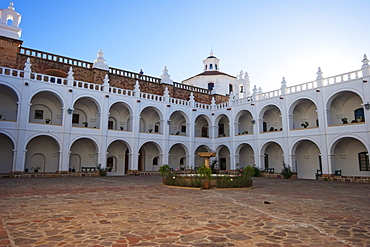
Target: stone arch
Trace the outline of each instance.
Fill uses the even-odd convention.
[[[274,104],[268,104],[263,107],[259,114],[259,127],[262,132],[280,130],[282,130],[282,121],[281,117],[282,113],[280,107]],[[267,130],[265,127],[265,124],[263,123],[266,123]]]
[[[72,126],[75,127],[83,127],[85,122],[89,125],[87,127],[100,128],[100,118],[101,106],[97,100],[93,97],[89,96],[81,96],[74,101],[73,106],[74,109],[72,119]]]
[[[59,171],[59,164],[60,142],[55,138],[49,135],[38,135],[33,137],[27,142],[26,149],[25,171],[31,172],[35,172],[35,170],[46,173],[55,172]]]
[[[231,158],[230,160],[231,153],[230,148],[226,145],[221,145],[216,148],[216,154],[218,161],[218,167],[216,167],[220,170],[229,170],[232,168],[231,165]]]
[[[195,137],[210,137],[210,128],[211,122],[210,118],[206,115],[205,114],[201,114],[195,117],[195,119],[194,124],[195,122]]]
[[[239,166],[236,165],[236,168],[240,168],[245,167],[249,165],[252,166],[255,164],[256,164],[255,155],[255,151],[251,145],[247,143],[242,143],[238,145],[235,151],[236,160],[236,164],[239,164]]]
[[[338,91],[330,95],[326,103],[328,125],[339,125],[343,123],[342,119],[347,118],[348,123],[355,121],[355,110],[359,108],[363,108],[363,99],[360,93],[354,90],[346,90],[344,91]]]
[[[169,134],[172,135],[189,135],[190,131],[190,129],[188,128],[190,125],[189,119],[186,113],[181,110],[175,110],[170,114],[169,123]]]
[[[130,159],[129,155],[132,151],[132,149],[130,145],[125,141],[120,139],[115,139],[117,140],[113,140],[108,144],[107,149],[107,166],[108,174],[111,175],[122,175],[127,174],[127,170],[129,169],[129,165]],[[113,163],[109,162],[113,161]],[[110,159],[113,158],[113,160]]]
[[[156,107],[152,106],[148,106],[144,108],[143,108],[140,113],[140,132],[144,132],[149,133],[153,132],[156,133],[163,133],[163,115],[160,110]]]
[[[289,129],[298,129],[310,127],[318,127],[319,122],[318,121],[317,106],[315,102],[311,99],[309,98],[299,98],[294,101],[289,107],[288,113],[289,123]],[[308,123],[308,125],[305,124]]]
[[[149,141],[142,144],[139,149],[139,159],[138,170],[143,171],[156,171],[159,169],[159,165],[163,163],[163,154],[161,146],[156,142],[154,141]]]
[[[331,171],[333,174],[335,170],[341,170],[341,176],[370,176],[370,170],[363,170],[360,168],[359,157],[359,153],[363,152],[367,154],[367,159],[369,159],[369,150],[364,141],[360,138],[356,136],[342,136],[337,138],[332,142],[330,146],[330,151]]]
[[[3,133],[0,132],[0,144],[1,142],[0,149],[0,174],[3,173],[8,173],[12,172],[13,168],[13,151],[15,148],[14,140],[9,136],[7,134]]]
[[[185,169],[187,166],[187,159],[189,152],[187,148],[184,144],[180,143],[176,143],[172,145],[169,150],[169,163],[168,165],[172,168],[177,169],[175,168]]]
[[[63,108],[64,104],[63,100],[59,94],[52,91],[46,90],[40,90],[37,92],[35,92],[31,98],[30,103],[31,103],[29,117],[29,122],[34,123],[47,123],[46,119],[50,119],[51,124],[61,125],[63,116]]]
[[[253,117],[252,113],[248,110],[241,110],[235,115],[234,119],[234,123],[237,123],[237,126],[235,128],[235,135],[249,134],[253,134],[254,133],[253,128],[253,124],[255,123],[255,119]]]
[[[77,138],[71,143],[70,150],[70,155],[69,168],[74,168],[77,172],[81,172],[82,171],[82,167],[97,167],[98,165],[99,148],[96,141],[88,137],[79,137],[81,138]],[[77,154],[79,157],[79,159],[74,159],[72,157]],[[77,161],[79,160],[80,163],[72,163],[76,161]]]
[[[283,166],[282,165],[284,161],[285,163],[283,149],[281,143],[280,143],[276,141],[266,141],[262,146],[260,152],[261,161],[261,165],[263,169],[272,168],[276,171],[280,171],[281,170]]]
[[[19,97],[17,91],[13,88],[7,85],[1,84],[0,85],[0,114],[2,115],[0,119],[2,120],[13,121],[17,121],[18,107]]]
[[[131,107],[128,103],[120,101],[115,101],[117,102],[112,103],[109,108],[109,112],[108,126],[109,129],[119,130],[132,131],[132,125],[133,123],[132,118],[133,112]],[[112,121],[112,123],[109,122],[110,121]]]
[[[218,126],[218,130],[217,133],[219,133],[215,136],[221,137],[230,136],[230,122],[229,117],[225,114],[221,114],[217,116],[215,120],[215,126]]]
[[[298,140],[293,144],[291,153],[293,158],[292,159],[292,169],[297,172],[298,178],[305,179],[315,179],[316,177],[317,170],[323,170],[322,163],[322,158],[321,154],[320,145],[314,141],[306,138]]]

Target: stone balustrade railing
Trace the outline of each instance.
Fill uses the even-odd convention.
[[[114,87],[109,87],[109,93],[120,95],[129,96],[134,96],[134,91],[120,88]]]
[[[81,81],[74,81],[73,84],[74,87],[87,89],[99,91],[103,91],[104,86],[99,84],[90,83]]]
[[[3,75],[10,76],[23,78],[24,76],[24,71],[20,70],[12,69],[10,68],[0,67],[0,75]]]
[[[53,54],[40,51],[23,47],[19,47],[19,53],[25,55],[53,61],[67,64],[80,67],[87,68],[92,68],[92,63],[75,59],[73,59],[66,57]]]
[[[354,71],[338,75],[325,78],[324,79],[324,84],[325,86],[328,85],[339,83],[359,78],[359,73],[363,73],[362,72],[361,70],[358,70]]]
[[[192,92],[197,92],[205,94],[211,95],[211,93],[212,91],[207,89],[196,87],[180,83],[174,82],[173,81],[173,85],[176,89],[177,88],[188,90]]]
[[[173,104],[180,105],[189,106],[190,104],[190,102],[189,101],[175,98],[170,98],[170,103]]]
[[[145,75],[140,75],[142,74],[127,71],[115,68],[109,68],[109,73],[117,75],[127,77],[137,80],[147,81],[148,82],[160,84],[161,83],[161,79]]]

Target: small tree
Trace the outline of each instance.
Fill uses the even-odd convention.
[[[281,174],[284,178],[288,179],[292,177],[293,173],[290,167],[291,166],[286,166],[286,165],[283,161],[283,168],[281,172]]]

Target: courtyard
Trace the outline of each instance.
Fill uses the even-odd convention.
[[[247,189],[215,189],[205,190],[162,186],[160,176],[128,176],[126,177],[91,177],[0,179],[0,246],[159,246],[163,247],[180,246],[308,246],[370,246],[370,231],[369,196],[370,184],[348,183],[311,180],[291,180],[267,178],[253,178],[255,187]]]

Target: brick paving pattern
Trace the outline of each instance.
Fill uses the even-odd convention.
[[[301,180],[292,180],[265,178],[254,178],[254,189],[214,189],[208,190],[162,187],[160,176],[133,176],[127,177],[40,178],[32,179],[0,179],[0,246],[111,246],[115,247],[130,246],[158,246],[162,247],[185,246],[211,247],[228,246],[258,246],[262,247],[297,246],[370,246],[370,195],[370,184]]]

